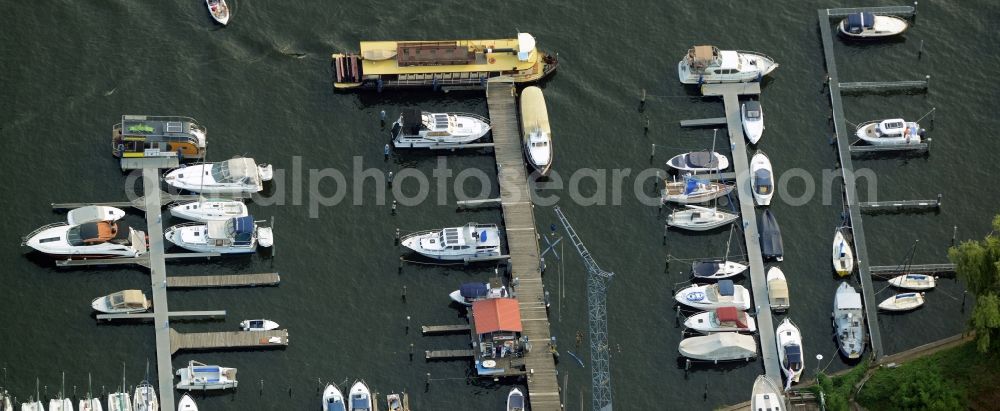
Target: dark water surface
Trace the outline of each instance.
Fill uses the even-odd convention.
[[[4,385],[21,399],[32,395],[36,376],[53,396],[65,370],[68,390],[82,394],[92,372],[97,394],[120,383],[123,360],[130,386],[141,380],[146,360],[153,360],[153,332],[149,324],[97,325],[88,306],[92,298],[125,288],[149,288],[147,272],[132,268],[61,269],[18,246],[19,236],[65,216],[49,211],[50,202],[120,200],[125,180],[109,152],[109,131],[122,114],[190,115],[208,127],[212,161],[243,153],[274,164],[291,184],[293,160],[301,158],[303,193],[309,193],[308,169],[339,168],[350,178],[355,157],[367,167],[396,172],[409,166],[429,173],[438,164],[434,154],[405,154],[383,162],[379,110],[395,115],[402,106],[487,113],[482,93],[332,93],[328,57],[334,50],[356,50],[359,40],[500,38],[524,30],[536,36],[540,47],[560,54],[560,71],[544,85],[557,150],[555,170],[567,177],[578,169],[629,169],[618,205],[610,199],[610,170],[607,205],[581,206],[560,190],[560,203],[602,268],[617,273],[608,297],[613,389],[618,410],[704,409],[745,400],[762,363],[697,368],[686,375],[675,351],[682,330],[675,327],[671,291],[684,277],[685,262],[674,260],[665,273],[664,260],[724,255],[728,231],[691,235],[672,231],[662,243],[664,215],[631,195],[635,174],[680,152],[710,147],[712,130],[681,130],[680,119],[720,116],[721,101],[696,96],[676,81],[676,63],[690,45],[703,43],[767,53],[782,64],[761,94],[768,126],[761,143],[779,172],[798,168],[815,178],[817,197],[797,207],[778,200],[772,207],[783,229],[792,305],[789,315],[804,331],[808,380],[819,366],[833,372],[848,366],[837,356],[829,316],[837,281],[830,269],[830,243],[842,211],[837,184],[824,205],[821,176],[836,163],[827,95],[821,91],[824,68],[815,8],[854,5],[843,2],[661,2],[475,2],[446,0],[401,2],[230,1],[235,11],[229,27],[215,26],[200,2],[3,2],[0,48],[0,162],[3,170],[0,259],[2,263],[0,364],[7,369]],[[398,250],[392,243],[393,232],[502,220],[499,210],[455,212],[455,192],[430,183],[430,201],[397,210],[376,203],[377,184],[369,180],[357,191],[364,205],[352,205],[353,191],[337,206],[317,206],[317,218],[310,218],[308,199],[296,206],[291,188],[273,194],[284,206],[251,205],[256,218],[276,217],[276,257],[241,257],[169,264],[172,274],[281,272],[283,283],[277,288],[171,291],[172,310],[226,309],[227,321],[173,324],[181,332],[232,330],[244,318],[270,317],[289,329],[291,345],[285,350],[189,353],[174,356],[175,368],[191,359],[239,367],[240,389],[198,400],[203,409],[314,409],[319,403],[318,382],[364,379],[378,391],[408,390],[414,409],[500,409],[509,385],[467,381],[467,362],[423,362],[420,354],[427,349],[466,347],[467,337],[419,337],[418,325],[460,322],[463,311],[448,305],[447,293],[463,282],[489,278],[493,266],[470,268],[407,265],[397,272]],[[1000,120],[992,113],[999,96],[994,78],[1000,59],[995,52],[997,8],[984,0],[957,3],[921,2],[917,24],[900,40],[878,44],[837,44],[841,81],[916,79],[932,74],[930,93],[845,97],[846,117],[853,123],[897,115],[915,119],[937,106],[934,123],[924,120],[933,141],[930,155],[857,160],[854,165],[874,170],[880,200],[945,197],[941,213],[869,216],[865,220],[872,265],[900,263],[918,239],[915,263],[942,263],[956,225],[959,239],[981,237],[996,210]],[[886,352],[895,352],[952,335],[964,328],[960,284],[944,278],[924,308],[909,314],[880,316]],[[588,346],[573,347],[577,331],[587,332],[585,269],[568,245],[563,262],[550,258],[545,283],[553,293],[552,330],[564,350],[576,351],[587,361]],[[568,374],[567,409],[589,408],[589,371],[565,356],[558,369]],[[493,157],[479,152],[446,157],[455,174],[466,168],[494,171]],[[550,207],[535,208],[540,233],[557,221]],[[783,188],[798,197],[809,189],[799,178]],[[600,186],[584,178],[579,191],[591,196]],[[640,89],[650,93],[644,114],[637,111]],[[337,189],[329,178],[318,189],[329,196]],[[141,227],[141,215],[133,211],[126,222]],[[413,196],[418,187],[407,181],[401,193]],[[475,179],[465,185],[471,195],[481,189]],[[425,391],[426,373],[435,379]]]

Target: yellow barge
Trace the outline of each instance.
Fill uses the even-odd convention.
[[[491,78],[505,77],[516,83],[529,83],[537,81],[552,73],[558,65],[557,58],[536,49],[534,37],[527,33],[519,33],[516,39],[440,41],[365,41],[360,43],[360,54],[336,53],[332,55],[331,65],[333,82],[335,89],[374,88],[380,91],[385,88],[419,87],[450,88],[481,87]]]

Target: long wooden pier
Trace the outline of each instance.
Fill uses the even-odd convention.
[[[168,337],[169,349],[168,356],[181,350],[204,350],[250,348],[273,347],[284,347],[288,345],[288,330],[258,331],[241,331],[194,333],[180,333],[172,329],[164,329],[169,331]]]
[[[955,264],[946,263],[944,264],[925,264],[903,265],[879,266],[869,266],[870,274],[876,276],[885,276],[907,274],[954,274],[956,269]]]
[[[562,407],[553,357],[547,348],[550,343],[550,325],[544,300],[544,291],[540,268],[540,256],[537,239],[538,239],[523,156],[514,84],[495,79],[488,82],[486,92],[494,142],[494,153],[497,163],[501,202],[512,277],[517,279],[516,293],[522,318],[523,334],[532,345],[532,349],[524,354],[524,362],[527,372],[528,396],[531,409],[537,411],[561,411]]]
[[[760,246],[756,211],[752,194],[752,185],[745,139],[741,122],[739,95],[746,94],[760,94],[760,83],[720,84],[707,84],[702,86],[702,94],[706,96],[722,96],[727,120],[727,127],[730,139],[740,212],[744,226],[743,231],[750,268],[750,276],[761,348],[760,357],[764,365],[765,374],[774,381],[782,381],[776,343],[775,332],[767,289],[766,275]]]
[[[168,312],[168,317],[172,319],[182,320],[189,319],[224,318],[228,313],[224,310],[216,310],[212,311],[180,311]],[[101,320],[152,320],[156,315],[152,312],[144,312],[142,313],[110,314],[100,314],[96,315],[96,319]]]
[[[240,274],[218,275],[194,276],[171,276],[167,278],[167,288],[207,288],[240,287],[269,286],[279,285],[280,277],[278,273],[261,273],[259,274]]]
[[[475,356],[475,352],[471,349],[459,350],[431,350],[425,351],[425,359],[429,360],[446,359],[467,358],[471,358]]]
[[[159,175],[159,169],[154,166],[150,166],[142,169],[146,217],[148,234],[148,251],[146,255],[150,272],[153,305],[157,372],[161,407],[173,410],[176,406],[174,400],[174,375],[172,365],[172,351],[171,347],[169,312],[166,283],[166,274],[164,252],[164,238],[162,226],[161,201],[161,195]]]
[[[422,334],[425,335],[445,334],[458,333],[465,333],[471,330],[471,324],[455,324],[453,325],[438,325],[422,326]]]
[[[906,200],[888,201],[866,202],[861,202],[857,205],[865,212],[871,213],[878,212],[906,211],[919,210],[936,210],[940,208],[942,196],[939,194],[937,198],[933,200]]]

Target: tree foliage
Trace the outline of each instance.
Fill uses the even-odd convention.
[[[932,366],[921,365],[913,366],[904,366],[900,369],[893,370],[887,369],[878,371],[874,377],[870,379],[859,394],[858,400],[867,406],[873,406],[888,410],[957,410],[964,409],[962,392],[955,387],[940,371],[936,364]]]
[[[977,349],[981,352],[1000,352],[1000,234],[1000,215],[996,215],[992,222],[993,231],[981,241],[966,241],[948,251],[949,258],[956,266],[956,271],[976,300],[970,320],[970,328],[976,332]]]

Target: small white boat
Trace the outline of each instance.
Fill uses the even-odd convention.
[[[707,202],[726,195],[730,193],[735,187],[735,185],[696,179],[692,177],[687,177],[682,181],[670,181],[664,178],[664,188],[661,199],[663,203],[671,202],[682,204],[695,204]]]
[[[228,194],[253,194],[263,190],[263,182],[273,180],[273,166],[266,164],[258,164],[251,158],[238,157],[221,162],[194,164],[174,169],[167,172],[164,178],[165,182],[172,187],[197,193]]]
[[[771,267],[768,271],[766,275],[769,302],[772,310],[779,312],[788,310],[790,306],[789,294],[787,282],[785,276],[780,268],[776,267]]]
[[[211,15],[215,21],[223,25],[227,25],[230,17],[230,12],[225,0],[206,0],[206,5]]]
[[[280,327],[279,324],[273,321],[265,319],[254,319],[252,320],[245,320],[240,323],[240,326],[243,331],[268,331],[277,329]]]
[[[750,411],[784,411],[788,409],[783,395],[783,391],[778,384],[763,374],[757,377],[753,386]]]
[[[104,409],[102,404],[98,398],[87,398],[83,399],[80,399],[78,406],[79,411],[103,411]]]
[[[390,133],[395,148],[433,148],[456,147],[471,143],[485,136],[491,129],[489,120],[481,116],[469,113],[428,113],[413,108],[402,111],[398,120],[393,123]]]
[[[850,38],[860,39],[877,38],[897,35],[902,33],[909,28],[909,23],[900,17],[875,15],[869,12],[859,12],[850,14],[838,24],[838,30],[840,34]]]
[[[495,286],[489,283],[465,283],[460,286],[460,289],[456,290],[449,294],[451,300],[466,306],[471,306],[473,302],[484,299],[501,298],[510,297],[506,287],[502,285]]]
[[[186,223],[173,226],[167,229],[164,234],[165,238],[171,243],[188,250],[196,252],[229,254],[252,253],[256,251],[258,245],[265,247],[273,246],[273,233],[271,227],[261,227],[257,225],[252,216],[244,216],[222,221],[218,220],[213,220],[203,223]]]
[[[198,407],[194,400],[189,394],[185,393],[183,395],[178,403],[178,411],[198,411]]]
[[[192,360],[187,367],[177,369],[175,374],[181,378],[175,387],[179,390],[214,390],[234,388],[238,387],[238,382],[236,378],[237,370],[238,369],[213,365],[208,365]]]
[[[707,335],[685,338],[679,343],[678,350],[682,356],[698,360],[719,361],[750,360],[758,355],[756,342],[753,336],[730,332],[724,332]]]
[[[113,314],[146,312],[152,304],[141,290],[124,290],[106,296],[97,298],[92,301],[92,307],[95,311]]]
[[[465,226],[423,231],[406,235],[400,238],[401,245],[426,257],[439,260],[460,261],[473,258],[486,257],[493,257],[501,255],[501,247],[499,235],[499,230],[496,225],[469,223]]]
[[[744,272],[748,269],[748,265],[721,259],[715,259],[711,260],[699,260],[692,262],[692,266],[691,270],[692,276],[698,279],[722,279],[732,277],[740,274]]]
[[[130,395],[126,392],[117,392],[108,394],[108,411],[133,411],[133,407]]]
[[[113,222],[117,221],[125,216],[126,212],[118,208],[107,206],[86,206],[71,210],[67,215],[67,221],[69,225],[78,225],[88,223],[101,222],[99,221]]]
[[[742,286],[734,284],[731,280],[721,280],[715,284],[698,284],[692,285],[681,290],[675,295],[675,300],[679,303],[691,307],[705,310],[716,309],[726,307],[733,307],[739,310],[748,310],[751,304],[750,295],[748,290]]]
[[[758,100],[750,100],[742,104],[741,109],[741,119],[744,132],[748,141],[752,144],[756,144],[761,137],[765,127],[762,108]]]
[[[99,221],[73,225],[62,223],[55,223],[44,226],[25,236],[22,240],[22,245],[30,247],[40,252],[54,256],[74,259],[87,258],[103,258],[136,257],[146,252],[145,233],[129,228],[127,233],[120,231],[116,222]]]
[[[931,289],[936,286],[936,278],[932,276],[921,274],[905,274],[893,278],[888,281],[889,284],[895,287],[911,290],[920,291]]]
[[[391,393],[386,396],[387,411],[410,411],[408,404],[408,397],[406,393],[401,394],[395,393]]]
[[[728,168],[730,164],[728,158],[720,153],[707,151],[699,151],[680,154],[673,157],[666,164],[675,169],[683,171],[698,172],[720,171]]]
[[[723,307],[715,310],[707,311],[698,313],[687,318],[684,323],[685,327],[702,333],[727,332],[747,332],[752,333],[757,331],[756,323],[754,318],[745,312],[732,307]]]
[[[865,332],[864,327],[862,299],[860,294],[846,282],[842,282],[836,291],[832,316],[840,351],[844,356],[850,359],[859,359],[863,352],[865,347]]]
[[[0,410],[5,411],[14,411],[14,409],[11,398],[7,392],[3,391],[4,392],[0,392]]]
[[[837,229],[833,242],[832,255],[832,261],[836,273],[842,277],[851,275],[854,268],[854,261],[853,252],[843,233],[847,228],[843,227]]]
[[[787,318],[776,328],[776,343],[779,355],[781,368],[787,380],[786,389],[793,383],[798,383],[804,369],[804,356],[801,333],[798,328]]]
[[[775,187],[774,176],[772,165],[767,155],[761,151],[757,151],[751,159],[750,170],[752,179],[753,195],[755,201],[758,205],[765,206],[769,205],[773,196]]]
[[[347,411],[347,408],[344,397],[342,393],[337,386],[333,384],[329,384],[324,388],[322,399],[322,411]]]
[[[71,400],[66,398],[60,398],[56,399],[51,399],[48,406],[48,411],[73,411],[74,409]]]
[[[907,311],[915,309],[923,305],[925,301],[923,293],[901,293],[888,298],[882,302],[877,306],[881,309],[889,311]]]
[[[525,397],[523,393],[517,388],[512,388],[508,394],[506,405],[506,411],[524,411],[526,408],[525,401]]]
[[[773,59],[761,53],[746,51],[719,50],[717,47],[709,45],[693,46],[678,64],[678,77],[680,82],[684,84],[725,83],[759,81],[779,66]]]
[[[870,121],[859,125],[856,131],[856,136],[867,143],[874,145],[899,145],[920,144],[925,132],[916,122],[908,122],[898,118],[879,121]]]
[[[157,395],[153,386],[147,381],[143,381],[135,388],[134,397],[134,411],[159,411],[160,409]]]
[[[169,212],[174,217],[198,222],[217,221],[224,221],[232,218],[248,216],[249,214],[247,206],[243,201],[237,200],[213,199],[202,199],[202,200],[180,203],[170,207]]]
[[[726,212],[720,211],[716,208],[709,208],[691,205],[685,205],[688,209],[679,211],[675,210],[671,214],[667,216],[667,225],[675,227],[695,231],[704,231],[714,229],[731,223],[737,219],[738,215]]]
[[[45,411],[44,404],[40,401],[30,401],[32,402],[22,403],[21,406],[21,411]]]
[[[529,164],[542,175],[546,175],[552,165],[553,157],[552,139],[548,116],[546,103],[541,89],[535,86],[530,86],[521,91],[520,103],[521,123],[524,134],[523,139],[524,148]]]
[[[366,384],[361,381],[356,381],[349,390],[349,411],[369,411],[373,409],[373,403],[370,391]]]

